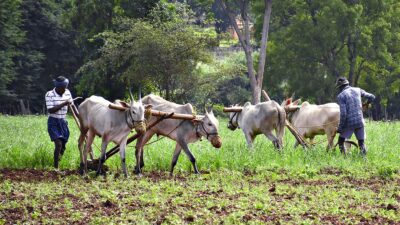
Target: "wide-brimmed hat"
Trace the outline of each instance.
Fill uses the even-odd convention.
[[[349,85],[349,81],[344,77],[340,77],[336,80],[336,84],[335,87],[338,88],[343,87],[341,86]]]

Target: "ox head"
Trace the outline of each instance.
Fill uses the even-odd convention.
[[[294,101],[292,101],[292,98],[289,98],[282,102],[281,106],[284,107],[286,113],[289,120],[290,121],[291,121],[294,114],[300,109],[300,104],[299,106],[300,99],[298,99]]]
[[[130,90],[129,90],[131,102],[127,103],[123,101],[118,100],[113,103],[109,105],[109,108],[117,110],[122,111],[125,113],[125,118],[128,125],[131,129],[135,129],[137,133],[144,133],[146,130],[146,126],[144,122],[145,118],[144,120],[145,109],[143,105],[140,96],[138,102],[135,101],[132,94]]]
[[[214,114],[211,110],[209,113],[206,109],[206,113],[205,115],[197,126],[197,133],[201,135],[202,136],[206,137],[207,140],[211,142],[212,145],[216,148],[220,148],[222,145],[222,141],[218,133],[218,129],[219,123]]]
[[[130,97],[131,101],[129,105],[128,112],[126,113],[128,113],[131,120],[134,128],[136,132],[140,133],[144,133],[146,130],[146,126],[144,122],[144,119],[145,109],[142,103],[140,90],[139,93],[139,101],[137,102],[136,103],[131,92],[131,90],[129,90]]]

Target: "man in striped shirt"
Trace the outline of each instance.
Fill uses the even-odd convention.
[[[60,76],[53,80],[55,86],[53,90],[48,91],[45,96],[47,110],[49,114],[48,121],[48,131],[51,141],[53,141],[55,145],[54,156],[54,167],[58,169],[59,158],[63,155],[65,150],[65,146],[67,142],[69,137],[69,133],[68,124],[66,119],[66,115],[68,110],[68,105],[72,103],[72,97],[70,92],[67,88],[69,81],[68,79],[62,76]]]

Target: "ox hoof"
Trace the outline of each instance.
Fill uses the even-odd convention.
[[[143,175],[142,173],[138,173],[137,172],[136,177],[140,178],[144,176]]]

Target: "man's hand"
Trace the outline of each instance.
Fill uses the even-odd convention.
[[[342,128],[338,127],[337,129],[337,133],[340,133],[338,134],[342,133],[343,129],[342,131]]]
[[[71,99],[69,99],[65,101],[64,104],[65,105],[69,105],[73,103],[73,100]]]
[[[367,102],[365,103],[363,103],[362,106],[362,111],[367,111],[369,107],[369,103]]]

